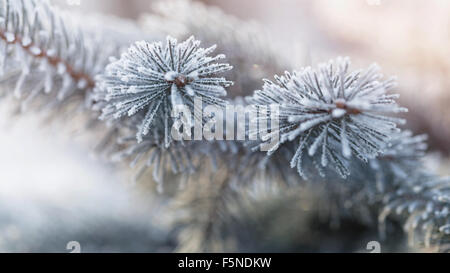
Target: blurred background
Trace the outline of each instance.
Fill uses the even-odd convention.
[[[399,84],[396,91],[401,94],[401,104],[411,110],[406,115],[408,122],[406,126],[416,133],[428,133],[431,155],[429,161],[431,166],[444,174],[450,173],[450,74],[450,0],[316,0],[312,1],[300,0],[203,0],[204,4],[215,6],[243,20],[254,20],[263,25],[280,49],[281,54],[293,60],[295,68],[315,64],[339,56],[350,56],[355,67],[364,67],[375,61],[380,65],[386,75],[397,75]],[[61,137],[61,128],[42,128],[33,117],[22,117],[12,120],[2,112],[0,121],[0,251],[65,251],[67,241],[79,240],[85,251],[170,251],[173,243],[164,227],[167,221],[161,211],[153,214],[148,212],[161,209],[156,203],[135,193],[127,183],[126,176],[110,166],[99,162],[93,158],[87,144],[82,141]],[[53,0],[60,7],[91,13],[98,12],[138,20],[147,12],[152,12],[152,0]],[[156,220],[148,215],[158,215]],[[268,79],[274,75],[263,75]]]

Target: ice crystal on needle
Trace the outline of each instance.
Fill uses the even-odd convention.
[[[184,42],[178,43],[176,39],[168,37],[165,46],[161,42],[149,43],[144,41],[138,42],[133,46],[117,60],[108,65],[105,74],[99,77],[100,87],[98,91],[100,98],[106,102],[101,118],[106,119],[118,119],[126,115],[131,116],[138,114],[145,115],[142,122],[138,127],[137,137],[138,141],[142,141],[142,137],[148,134],[156,116],[165,118],[166,139],[170,137],[168,127],[171,123],[170,114],[172,109],[178,105],[185,105],[192,109],[195,96],[201,97],[203,105],[214,105],[223,106],[225,101],[219,98],[226,95],[225,87],[229,86],[233,83],[216,75],[233,68],[225,63],[216,63],[225,57],[222,53],[214,57],[209,56],[214,50],[216,45],[205,49],[200,47],[200,42],[191,37]],[[166,144],[170,143],[170,139]]]
[[[266,80],[262,90],[255,92],[254,96],[249,99],[252,103],[259,105],[278,104],[280,108],[279,113],[279,130],[280,140],[269,152],[269,154],[276,150],[283,142],[299,139],[300,143],[291,162],[291,167],[296,167],[301,175],[303,174],[302,159],[305,149],[309,156],[313,158],[314,165],[319,169],[326,166],[330,161],[343,177],[347,176],[349,172],[344,160],[354,154],[360,159],[364,161],[375,157],[382,152],[390,136],[396,130],[396,125],[404,120],[384,115],[406,111],[406,109],[398,106],[395,101],[398,95],[390,95],[385,92],[394,85],[394,79],[383,80],[375,64],[364,71],[349,72],[349,58],[339,58],[335,61],[331,61],[326,64],[321,64],[318,69],[306,68],[291,74],[287,72],[284,76],[275,77],[276,83]],[[266,134],[259,132],[264,140],[274,133],[273,131]],[[263,115],[260,119],[268,119]]]

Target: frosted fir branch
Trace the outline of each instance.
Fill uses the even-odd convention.
[[[280,180],[287,184],[294,185],[300,184],[305,181],[298,179],[298,175],[289,166],[290,159],[293,155],[295,143],[287,143],[276,152],[270,155],[258,149],[254,149],[259,143],[259,141],[245,140],[230,140],[229,136],[237,137],[236,131],[245,132],[245,139],[248,139],[248,134],[250,123],[250,116],[244,115],[243,119],[238,119],[236,115],[228,116],[224,112],[225,122],[222,140],[203,141],[195,143],[191,149],[196,151],[197,156],[202,155],[206,161],[210,161],[212,167],[216,170],[223,168],[228,169],[231,183],[243,184],[262,183],[270,183]],[[228,101],[231,105],[245,107],[245,100],[239,97]],[[227,132],[230,127],[232,132]]]
[[[240,186],[254,187],[289,184],[302,185],[304,181],[292,175],[292,167],[312,183],[318,181],[317,172],[326,178],[325,188],[339,205],[328,201],[326,206],[338,216],[347,214],[350,207],[379,209],[378,199],[385,198],[379,219],[381,230],[385,230],[384,224],[392,219],[403,223],[412,245],[419,243],[429,247],[448,242],[450,231],[449,208],[450,180],[422,173],[420,159],[426,149],[425,136],[414,136],[409,132],[399,132],[396,126],[405,121],[388,116],[406,110],[398,106],[394,100],[399,96],[386,93],[394,84],[394,80],[382,80],[375,65],[364,71],[348,72],[349,60],[341,59],[320,65],[317,69],[309,68],[275,77],[275,82],[266,80],[262,90],[248,100],[258,105],[279,104],[281,110],[280,131],[281,139],[269,153],[254,152],[245,143],[220,141],[207,143],[172,143],[169,130],[174,122],[170,116],[171,109],[180,103],[192,106],[192,97],[198,94],[214,105],[224,105],[225,89],[231,82],[215,75],[230,72],[229,64],[217,63],[224,55],[210,56],[215,47],[204,49],[192,38],[180,43],[169,37],[166,43],[137,42],[119,60],[114,58],[106,70],[109,55],[118,57],[123,45],[136,38],[154,41],[130,26],[119,31],[106,27],[91,30],[93,23],[79,22],[50,6],[43,0],[0,0],[0,63],[3,70],[1,85],[13,84],[16,96],[25,96],[24,106],[41,93],[56,93],[51,103],[59,105],[75,96],[90,100],[88,91],[98,86],[94,99],[100,99],[93,110],[103,109],[103,117],[113,124],[108,141],[112,142],[113,159],[118,161],[129,160],[131,166],[141,166],[138,176],[151,167],[160,192],[168,171],[188,178],[209,159],[213,172],[200,172],[194,178],[218,177],[217,183],[196,183],[187,194],[189,201],[185,204],[191,213],[186,220],[189,227],[183,231],[180,238],[186,249],[214,246],[222,242],[220,226],[240,216],[242,202],[253,193],[242,192]],[[168,8],[164,13],[175,25],[185,27],[182,34],[198,32],[203,42],[220,44],[238,67],[232,78],[239,81],[239,91],[229,96],[233,97],[249,91],[261,74],[279,68],[275,52],[267,50],[270,40],[260,40],[249,25],[236,31],[241,22],[198,4],[193,4],[192,13],[176,8]],[[329,180],[328,167],[335,168],[344,179]],[[257,212],[257,206],[251,208],[249,215]],[[207,205],[202,207],[198,201],[204,201]],[[250,134],[262,134],[258,130]],[[191,2],[180,2],[181,6]],[[179,12],[186,14],[178,18]]]
[[[136,176],[136,180],[145,174],[148,169],[152,169],[153,180],[157,182],[159,192],[165,188],[164,184],[168,182],[173,185],[177,184],[181,190],[191,178],[204,174],[204,166],[210,166],[212,172],[227,169],[228,180],[235,186],[246,184],[252,184],[253,182],[270,184],[274,181],[282,181],[287,184],[295,185],[303,183],[289,166],[289,159],[292,155],[289,147],[284,147],[278,152],[269,157],[263,152],[252,152],[243,141],[228,141],[224,140],[204,141],[175,141],[169,147],[165,147],[163,119],[159,118],[155,119],[155,124],[152,134],[143,137],[142,142],[137,143],[133,133],[142,120],[142,116],[132,118],[120,124],[122,133],[116,135],[116,142],[109,146],[112,150],[110,156],[114,162],[127,162],[131,168],[140,166]],[[169,179],[165,178],[170,175]]]
[[[165,147],[169,146],[171,142],[170,129],[173,123],[171,116],[172,109],[178,105],[187,105],[193,111],[194,97],[198,97],[208,104],[220,106],[225,105],[225,101],[219,98],[226,95],[226,88],[233,83],[217,75],[233,68],[225,63],[217,63],[226,57],[222,54],[213,57],[208,56],[214,51],[215,46],[204,49],[200,47],[200,42],[192,37],[179,44],[175,38],[168,37],[165,46],[160,42],[150,43],[143,41],[135,43],[119,60],[114,61],[108,65],[104,74],[98,77],[99,87],[96,91],[98,100],[106,102],[100,118],[105,120],[118,119],[125,116],[143,115],[144,117],[136,133],[137,141],[141,142],[143,137],[149,134],[152,128],[155,118],[162,117],[164,121],[164,131]]]
[[[47,94],[56,88],[54,87],[60,78],[62,82],[59,87],[58,99],[61,100],[75,89],[92,88],[95,84],[90,69],[96,69],[94,64],[85,62],[89,54],[83,46],[81,33],[72,30],[68,30],[66,24],[58,13],[44,1],[35,0],[29,1],[14,1],[6,0],[1,3],[3,8],[1,13],[2,23],[0,30],[1,45],[3,54],[0,66],[2,76],[10,71],[12,65],[19,65],[21,72],[17,80],[14,93],[16,97],[22,97],[23,87],[30,75],[38,71],[43,74],[40,80],[29,93],[29,96],[36,96],[42,89]],[[76,53],[81,54],[75,58]],[[13,64],[7,64],[8,60]]]
[[[386,190],[400,184],[404,181],[408,179],[411,174],[416,173],[423,168],[423,164],[422,159],[426,152],[428,146],[426,142],[427,138],[427,135],[413,135],[411,131],[406,130],[399,133],[393,134],[382,155],[374,159],[370,160],[369,164],[376,180]]]
[[[408,237],[409,248],[424,248],[435,251],[448,251],[450,240],[450,219],[449,215],[450,203],[450,177],[440,177],[425,170],[422,159],[426,150],[426,135],[419,135],[415,136],[409,131],[404,131],[393,135],[382,156],[370,160],[370,164],[352,164],[352,174],[346,180],[348,188],[360,188],[359,192],[368,198],[364,202],[369,202],[374,209],[378,208],[378,221],[380,237],[385,240],[392,230],[391,221],[399,223]]]
[[[90,107],[90,102],[86,95],[88,90],[92,90],[95,85],[94,76],[104,70],[110,56],[118,55],[124,43],[128,43],[128,39],[137,34],[142,37],[142,33],[131,23],[124,23],[110,18],[89,16],[84,15],[82,21],[78,20],[76,16],[53,7],[44,0],[1,0],[0,5],[0,72],[2,85],[13,85],[14,93],[16,97],[22,98],[21,109],[26,109],[28,105],[36,100],[40,94],[57,93],[46,98],[46,104],[52,106],[59,105],[74,97],[81,98],[80,106]],[[99,21],[114,26],[114,31],[108,27],[100,27],[92,28],[93,24],[97,26]],[[128,34],[124,34],[126,29]]]
[[[380,232],[383,237],[386,237],[386,222],[389,220],[399,221],[403,224],[403,228],[408,236],[409,246],[414,247],[437,248],[437,250],[448,248],[450,241],[450,177],[442,178],[421,172],[417,174],[412,174],[408,181],[409,185],[404,185],[394,192],[384,195],[384,206],[379,215]]]
[[[167,0],[163,1],[157,1],[152,5],[153,13],[144,16],[142,22],[144,28],[151,32],[157,30],[179,38],[193,35],[204,43],[209,44],[217,44],[219,50],[225,54],[229,63],[233,64],[234,68],[226,73],[226,77],[236,83],[228,89],[227,97],[232,98],[250,95],[255,89],[259,87],[261,78],[281,72],[285,69],[294,66],[292,56],[286,56],[273,38],[262,25],[257,22],[242,20],[224,12],[219,8],[196,1],[184,0]]]
[[[395,83],[393,79],[383,80],[376,65],[369,66],[368,70],[348,72],[350,62],[348,58],[340,58],[321,65],[316,70],[308,67],[299,71],[295,71],[291,74],[286,72],[284,76],[275,76],[275,83],[266,79],[262,90],[256,91],[254,95],[248,98],[249,102],[258,105],[278,104],[280,108],[279,119],[279,129],[280,141],[267,153],[272,154],[284,142],[298,141],[299,145],[294,156],[291,161],[291,167],[296,167],[300,175],[304,175],[302,163],[304,157],[311,157],[318,170],[327,167],[330,163],[339,173],[343,177],[347,177],[350,173],[347,162],[352,155],[365,162],[382,154],[392,134],[399,131],[396,124],[403,124],[404,120],[388,115],[408,111],[398,106],[395,101],[398,95],[387,94],[387,90],[393,87]],[[270,137],[270,133],[254,131],[250,134],[260,134],[263,141]],[[260,120],[264,121],[269,118],[261,115]]]
[[[347,184],[350,187],[362,190],[369,200],[376,202],[380,201],[380,196],[395,191],[401,186],[409,185],[408,180],[413,176],[422,172],[424,168],[423,159],[427,145],[426,143],[427,135],[413,135],[411,131],[406,130],[401,132],[392,134],[390,139],[386,145],[383,154],[373,159],[370,159],[368,164],[359,160],[350,160],[346,166],[351,170],[351,174],[339,183]],[[325,180],[331,176],[326,173]]]

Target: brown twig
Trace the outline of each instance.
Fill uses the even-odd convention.
[[[0,38],[8,44],[17,44],[21,46],[24,50],[26,52],[36,58],[43,58],[47,59],[48,63],[55,67],[60,63],[64,65],[68,74],[73,78],[73,80],[77,82],[81,80],[85,80],[87,85],[85,86],[89,89],[95,88],[95,82],[90,75],[88,75],[82,72],[77,71],[73,68],[71,64],[59,57],[49,55],[47,51],[41,48],[37,47],[34,43],[24,44],[21,36],[15,35],[13,40],[9,40],[4,31],[5,30],[0,30]],[[31,48],[38,48],[39,52],[37,53],[32,51]]]

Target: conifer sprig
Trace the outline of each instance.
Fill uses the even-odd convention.
[[[101,119],[119,119],[124,116],[144,115],[142,122],[138,127],[136,135],[138,142],[142,141],[143,137],[150,133],[155,119],[164,118],[165,144],[167,148],[171,141],[170,128],[173,123],[170,112],[178,105],[188,106],[190,110],[194,110],[194,97],[198,96],[202,101],[202,105],[210,105],[225,106],[225,101],[220,98],[226,95],[225,87],[229,86],[233,83],[217,75],[231,69],[231,65],[217,62],[226,56],[222,54],[212,57],[208,56],[215,50],[216,45],[205,49],[200,47],[200,42],[192,37],[183,42],[179,43],[173,37],[168,37],[165,46],[160,42],[150,43],[143,41],[135,43],[120,59],[113,62],[107,66],[104,74],[98,77],[100,85],[97,91],[97,98],[106,102],[102,112]]]
[[[275,77],[275,83],[266,79],[262,90],[256,91],[249,101],[256,105],[267,105],[274,104],[279,105],[279,128],[268,133],[259,131],[250,133],[260,135],[263,142],[279,133],[279,141],[267,154],[273,153],[279,146],[287,141],[295,141],[299,143],[296,152],[291,161],[291,167],[296,167],[300,174],[304,175],[302,163],[305,156],[309,156],[314,164],[319,170],[331,164],[343,178],[350,173],[347,163],[352,154],[362,161],[366,162],[382,153],[392,134],[399,131],[396,126],[405,121],[388,115],[405,112],[405,108],[399,107],[395,101],[398,95],[386,92],[395,85],[393,79],[383,80],[376,65],[370,66],[367,70],[349,71],[350,62],[348,58],[338,58],[337,60],[322,64],[316,69],[308,67],[298,71]],[[257,118],[264,122],[268,119],[265,115]]]

